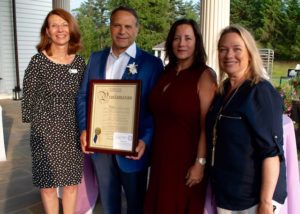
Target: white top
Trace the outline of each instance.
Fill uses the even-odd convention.
[[[135,58],[136,56],[136,44],[135,42],[127,48],[126,51],[125,51],[118,56],[120,57],[115,56],[112,51],[112,47],[110,50],[110,53],[107,60],[106,67],[106,78],[104,79],[121,79],[126,69],[128,63],[131,57]]]

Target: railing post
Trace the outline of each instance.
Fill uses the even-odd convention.
[[[6,154],[5,150],[4,137],[3,125],[2,114],[2,108],[0,105],[0,161],[6,161]]]

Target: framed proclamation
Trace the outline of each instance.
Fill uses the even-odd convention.
[[[87,136],[87,151],[99,152],[135,156],[136,154],[135,149],[138,142],[138,127],[141,86],[141,80],[92,80],[90,84],[88,113]]]

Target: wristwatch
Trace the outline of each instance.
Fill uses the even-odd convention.
[[[196,160],[199,164],[204,166],[206,163],[206,158],[196,158]]]

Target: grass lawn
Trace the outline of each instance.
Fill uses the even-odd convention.
[[[289,68],[295,68],[297,64],[299,64],[300,62],[296,61],[274,61],[273,65],[272,82],[274,85],[275,86],[279,85],[279,81],[281,76],[286,76]]]

